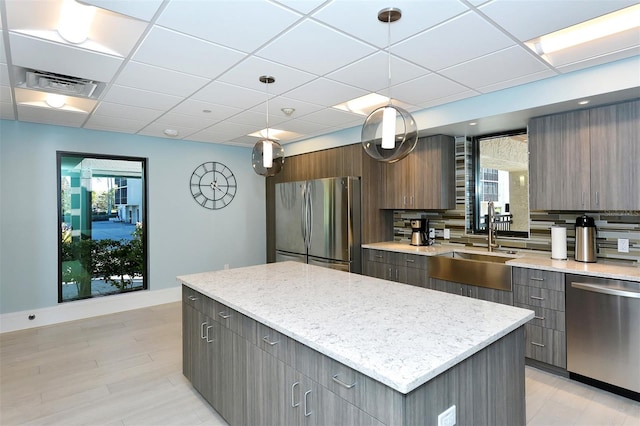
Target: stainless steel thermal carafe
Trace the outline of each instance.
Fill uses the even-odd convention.
[[[594,219],[591,217],[584,215],[576,218],[575,231],[575,260],[577,261],[591,263],[596,262],[596,235],[597,231]]]

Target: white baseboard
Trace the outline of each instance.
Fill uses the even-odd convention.
[[[103,315],[167,303],[181,300],[181,286],[152,291],[139,291],[125,294],[121,294],[63,303],[50,307],[24,311],[0,314],[0,333],[15,331]],[[36,315],[33,320],[28,319],[30,315]]]

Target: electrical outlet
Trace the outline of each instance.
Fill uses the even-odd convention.
[[[629,253],[629,239],[619,239],[617,240],[618,246],[618,252],[623,253]]]
[[[444,239],[450,239],[450,229],[445,228],[444,231]]]
[[[438,419],[437,424],[439,426],[456,426],[456,406],[454,405],[438,415]]]
[[[429,237],[430,239],[434,239],[436,237],[435,228],[429,228]]]

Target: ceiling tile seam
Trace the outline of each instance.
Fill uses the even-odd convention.
[[[19,119],[15,89],[15,78],[13,70],[13,62],[11,52],[11,48],[9,40],[9,33],[6,9],[6,5],[4,0],[0,0],[0,16],[2,23],[3,42],[4,46],[9,83],[9,87],[12,99],[12,105],[14,116],[17,120]]]
[[[168,0],[163,0],[163,1],[154,14],[152,18],[148,21],[145,29],[140,36],[137,41],[131,49],[126,57],[124,57],[122,62],[114,74],[110,82],[109,81],[98,99],[94,107],[80,127],[83,128],[93,116],[95,111],[113,86],[126,66],[131,62],[131,58],[134,56],[153,28],[157,19],[168,5]],[[135,18],[131,18],[144,22],[146,21]]]
[[[492,19],[486,14],[482,11],[482,7],[487,5],[489,3],[485,3],[477,8],[475,7],[473,8],[478,15],[480,17],[499,31],[504,35],[513,41],[523,49],[524,49],[526,53],[532,57],[538,62],[542,64],[550,70],[554,72],[558,75],[560,74],[559,70],[546,61],[539,55],[534,52],[522,41],[516,37]]]

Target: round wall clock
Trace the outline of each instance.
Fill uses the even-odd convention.
[[[221,163],[217,162],[205,162],[197,167],[193,172],[190,179],[190,187],[191,193],[195,201],[203,207],[213,210],[220,209],[228,205],[233,199],[236,193],[237,187],[236,179],[233,173],[228,167]]]

